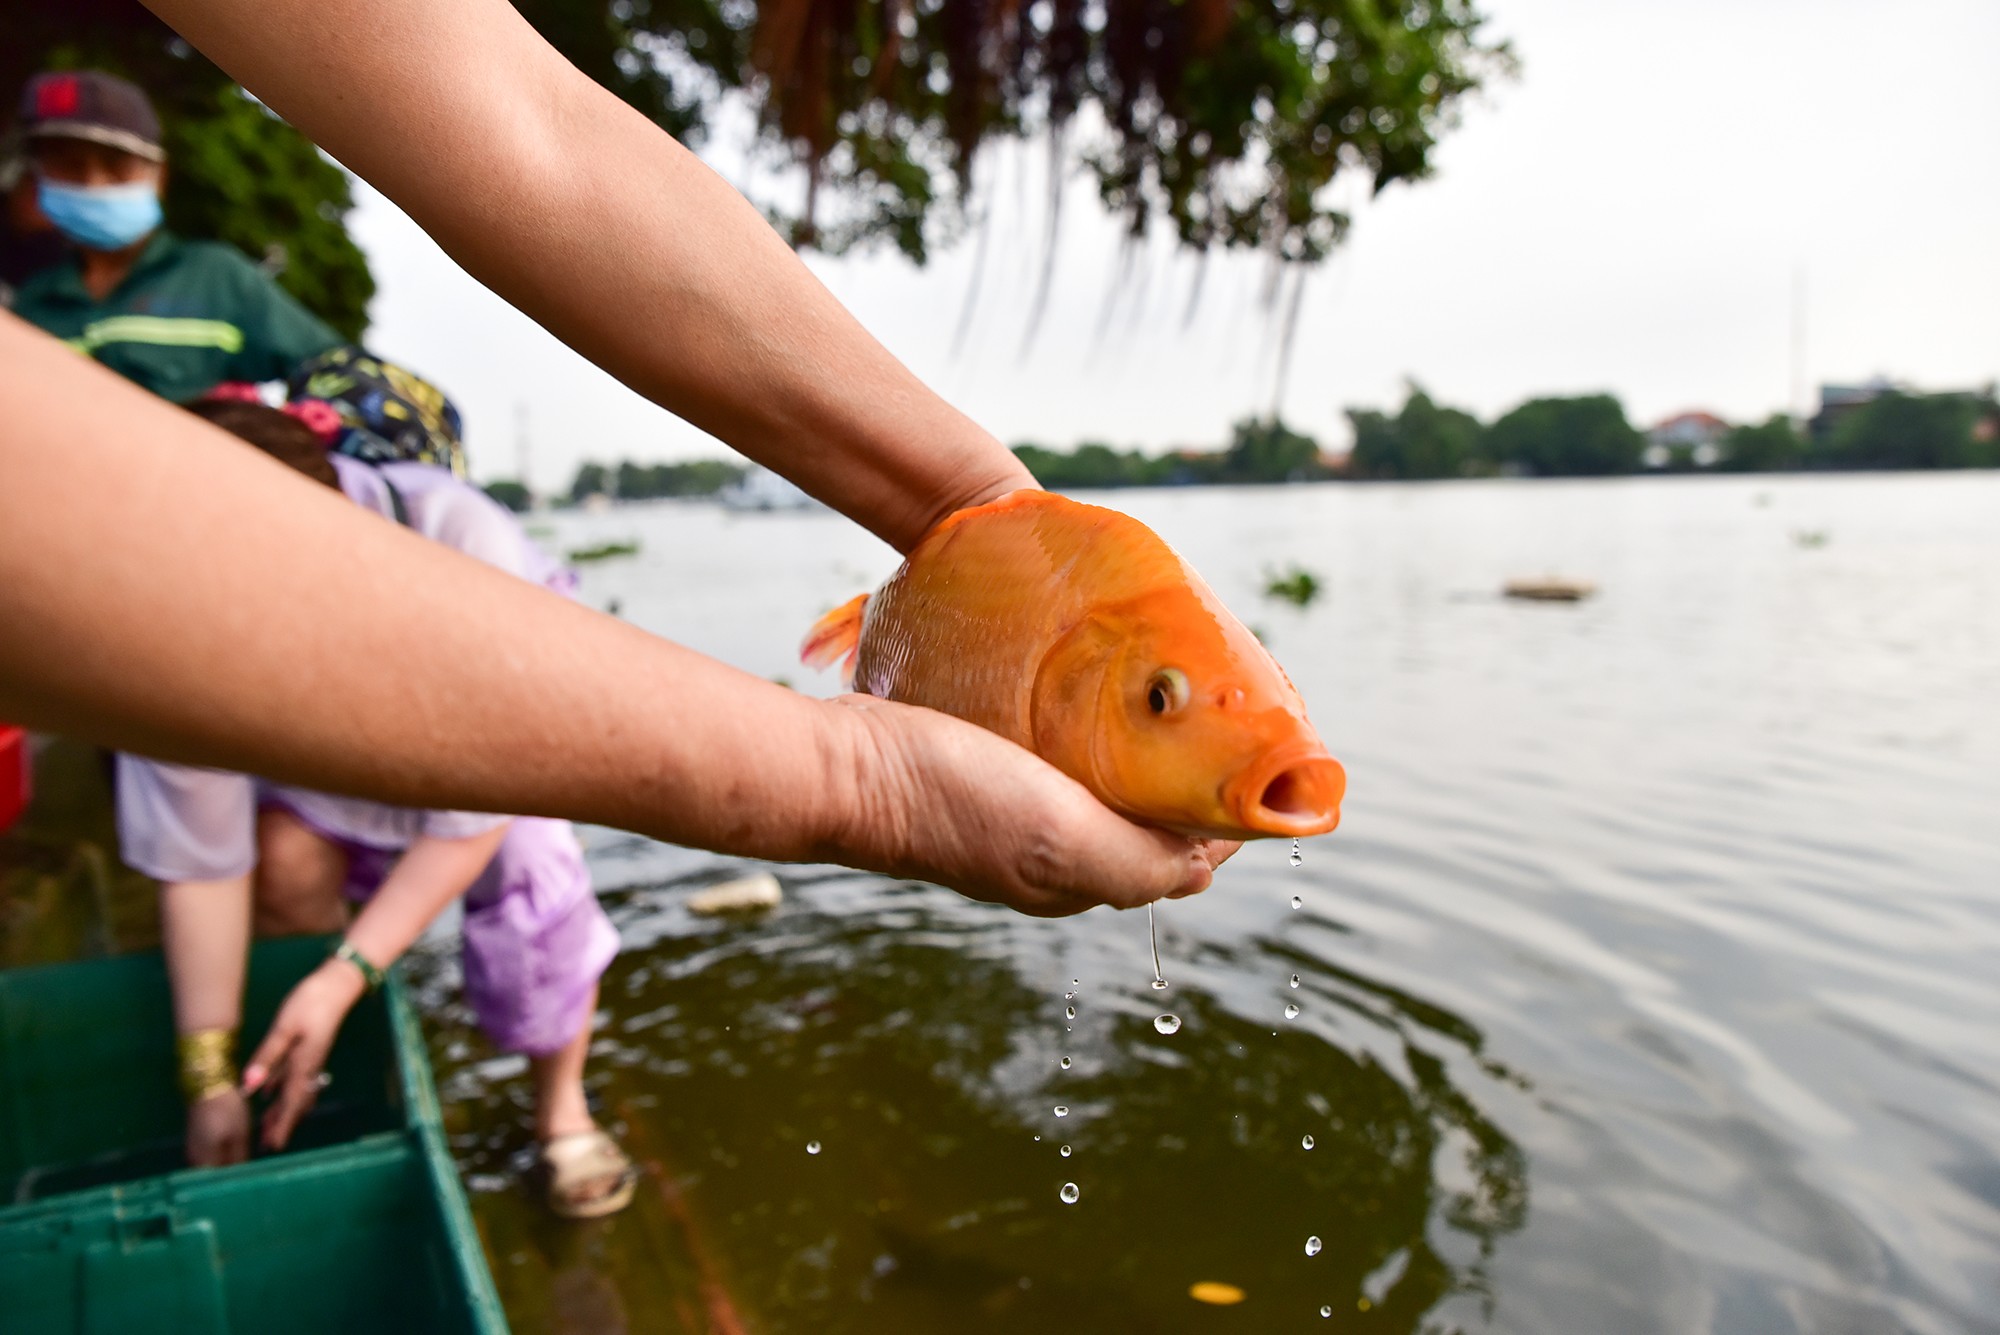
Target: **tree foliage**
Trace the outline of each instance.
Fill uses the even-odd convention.
[[[674,132],[691,138],[713,122],[722,99],[747,93],[767,144],[807,169],[805,210],[773,213],[796,240],[832,249],[884,238],[921,263],[934,239],[964,224],[977,153],[992,141],[1044,136],[1061,151],[1073,147],[1103,202],[1137,234],[1162,218],[1188,247],[1257,246],[1293,262],[1324,258],[1348,225],[1325,189],[1342,171],[1364,176],[1375,190],[1428,174],[1433,147],[1465,97],[1511,61],[1505,47],[1481,41],[1484,19],[1470,0],[908,0],[516,0],[517,6],[568,58]]]
[[[366,306],[375,289],[365,258],[347,234],[343,222],[353,203],[347,176],[303,137],[243,93],[226,75],[180,40],[136,0],[0,0],[0,93],[10,106],[27,79],[42,69],[99,68],[125,76],[147,89],[161,115],[170,160],[164,211],[169,226],[185,235],[225,241],[275,268],[277,281],[342,335],[357,341],[367,326]]]
[[[1347,414],[1355,435],[1349,466],[1350,476],[1369,479],[1436,479],[1491,472],[1491,464],[1482,448],[1482,427],[1477,418],[1461,410],[1437,405],[1418,385],[1410,383],[1403,407],[1395,417],[1375,410],[1349,408]]]
[[[1483,449],[1499,464],[1542,476],[1594,476],[1634,472],[1640,464],[1644,438],[1628,423],[1619,401],[1610,394],[1570,398],[1531,399],[1500,418],[1487,430]]]
[[[513,513],[524,513],[532,507],[533,495],[527,486],[517,480],[503,479],[485,484],[484,489],[487,496]]]
[[[1320,448],[1316,440],[1292,429],[1275,417],[1269,419],[1253,418],[1240,421],[1233,426],[1231,441],[1224,454],[1220,481],[1244,483],[1262,483],[1304,480],[1325,475],[1319,463]]]
[[[1775,414],[1760,424],[1744,424],[1732,428],[1722,441],[1722,457],[1718,465],[1722,470],[1736,472],[1764,472],[1779,471],[1797,466],[1802,454],[1804,442],[1790,418],[1782,414]]]
[[[1974,429],[1984,419],[1992,422],[1995,411],[1992,401],[1969,394],[1919,394],[1889,392],[1843,415],[1823,440],[1817,441],[1808,462],[1816,466],[1849,469],[1914,469],[1990,467],[2000,462],[1991,438],[1980,440]]]

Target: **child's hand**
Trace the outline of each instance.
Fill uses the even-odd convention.
[[[311,1109],[321,1086],[321,1074],[328,1054],[346,1014],[363,993],[364,983],[356,968],[331,959],[298,984],[284,1001],[270,1030],[244,1069],[243,1091],[248,1095],[276,1081],[278,1091],[263,1120],[263,1144],[270,1149],[282,1149],[301,1118]]]
[[[185,1151],[190,1166],[215,1167],[243,1162],[248,1156],[250,1115],[246,1098],[240,1089],[225,1087],[188,1106]]]

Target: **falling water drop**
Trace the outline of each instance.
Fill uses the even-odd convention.
[[[1157,940],[1157,930],[1153,905],[1148,903],[1149,938],[1155,971],[1155,977],[1152,985],[1155,990],[1163,990],[1167,985],[1161,966]]]
[[[1331,1305],[1324,1305],[1319,1309],[1319,1313],[1322,1318],[1330,1318],[1333,1311]]]
[[[1290,853],[1290,864],[1294,867],[1301,866],[1303,861],[1300,838],[1293,838]]]
[[[1068,1145],[1063,1145],[1060,1150],[1061,1156],[1066,1158],[1072,1156],[1072,1148]]]
[[[1301,983],[1301,979],[1299,975],[1293,974],[1289,981],[1289,986],[1294,989],[1300,988]]]
[[[1296,910],[1302,908],[1302,898],[1296,895],[1291,898],[1291,909]]]
[[[1053,1110],[1055,1116],[1059,1118],[1067,1117],[1069,1110],[1066,1105],[1056,1105]]]
[[[821,1151],[822,1146],[820,1142],[816,1140],[807,1142],[806,1151],[809,1155],[818,1155]]]
[[[1318,1235],[1308,1237],[1305,1246],[1305,1254],[1310,1257],[1319,1254],[1322,1249],[1322,1242]]]
[[[1059,1193],[1061,1200],[1065,1203],[1074,1203],[1080,1198],[1080,1190],[1074,1182],[1064,1184]]]
[[[1158,1032],[1164,1035],[1171,1035],[1177,1032],[1181,1025],[1181,1021],[1178,1016],[1171,1014],[1163,1014],[1155,1017],[1154,1026]]]
[[[1300,1007],[1294,1003],[1288,1003],[1284,1010],[1285,1019],[1296,1019],[1300,1012]]]
[[[1072,1065],[1072,1058],[1068,1056],[1063,1056],[1060,1060],[1060,1067],[1065,1070],[1070,1069]]]
[[[1302,1147],[1307,1150],[1313,1149],[1315,1145],[1315,1140],[1312,1135],[1308,1134],[1302,1137]]]
[[[1067,1019],[1074,1019],[1076,1016],[1076,1008],[1072,1005],[1065,1008],[1065,1015]]]

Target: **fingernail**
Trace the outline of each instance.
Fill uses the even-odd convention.
[[[242,1085],[245,1093],[254,1093],[263,1083],[267,1074],[263,1067],[253,1065],[244,1070]]]

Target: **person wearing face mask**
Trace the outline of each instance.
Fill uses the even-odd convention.
[[[36,207],[70,246],[69,257],[26,278],[15,295],[13,312],[142,386],[174,402],[189,402],[223,381],[261,382],[286,378],[302,363],[343,346],[345,341],[239,252],[225,244],[182,240],[163,228],[161,202],[167,167],[159,120],[145,92],[126,80],[96,70],[38,74],[24,90],[16,125],[35,184]]]

